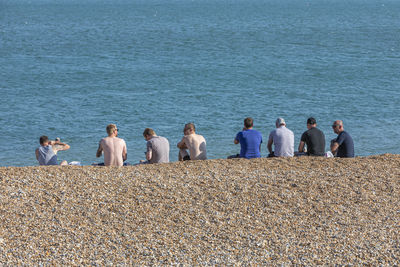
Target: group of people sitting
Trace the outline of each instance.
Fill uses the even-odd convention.
[[[323,132],[317,128],[317,123],[315,118],[311,117],[307,119],[307,128],[309,129],[302,134],[297,152],[294,151],[294,135],[292,131],[286,127],[286,121],[282,118],[278,118],[275,123],[276,129],[270,132],[267,147],[269,153],[268,157],[278,157],[309,156],[321,156],[354,157],[354,144],[350,135],[344,130],[342,120],[335,121],[332,126],[334,132],[339,135],[331,141],[331,151],[325,152],[325,136]],[[261,133],[253,129],[253,118],[246,118],[244,121],[244,129],[235,135],[234,144],[241,144],[240,154],[230,156],[227,158],[256,158],[260,157],[261,143],[263,142]]]
[[[325,136],[323,132],[317,128],[317,124],[315,119],[311,117],[307,121],[307,128],[309,129],[302,134],[298,150],[298,152],[294,152],[294,135],[292,131],[287,128],[284,118],[278,118],[276,121],[276,129],[270,133],[267,145],[269,153],[268,157],[286,157],[301,156],[305,155],[310,156],[323,156],[354,157],[354,146],[352,138],[343,128],[343,122],[339,120],[335,121],[332,126],[333,130],[339,136],[331,141],[331,151],[325,154]],[[112,166],[123,166],[127,158],[127,149],[126,142],[122,139],[118,137],[118,127],[114,124],[109,124],[106,128],[108,136],[100,140],[96,154],[96,158],[104,155],[104,163],[95,165]],[[183,131],[184,135],[181,140],[177,145],[179,149],[178,161],[193,160],[207,160],[206,145],[206,140],[202,135],[196,134],[195,125],[192,123],[187,123]],[[244,128],[238,133],[234,139],[234,144],[240,144],[240,154],[229,156],[228,159],[235,158],[246,158],[248,159],[261,157],[262,134],[258,131],[253,129],[253,118],[244,118]],[[143,160],[138,164],[165,163],[169,162],[169,153],[170,147],[168,139],[157,135],[154,130],[150,128],[146,128],[143,133],[143,137],[147,142],[147,148],[145,154],[146,160]],[[51,142],[47,136],[40,136],[40,147],[36,149],[36,157],[40,165],[58,165],[57,154],[58,151],[68,150],[71,147],[57,139]],[[68,165],[67,161],[62,161],[59,165]],[[274,152],[272,147],[274,144]]]

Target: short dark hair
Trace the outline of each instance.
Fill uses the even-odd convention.
[[[307,119],[307,124],[313,125],[316,124],[316,119],[312,117],[311,117]]]
[[[250,117],[248,117],[244,119],[244,125],[246,128],[250,128],[253,127],[253,119]]]
[[[41,136],[39,140],[40,144],[44,144],[44,143],[48,142],[49,138],[48,140],[48,137],[43,135],[44,136]]]

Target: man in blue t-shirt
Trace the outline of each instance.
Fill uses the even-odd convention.
[[[242,131],[238,133],[237,134],[234,140],[235,145],[240,143],[241,147],[241,148],[239,156],[241,158],[248,158],[246,159],[254,158],[258,158],[261,156],[260,152],[262,140],[262,136],[260,132],[253,130],[253,119],[249,117],[245,119],[244,120],[244,127]]]
[[[332,126],[333,130],[339,136],[335,139],[334,139],[331,145],[331,150],[334,156],[336,152],[336,157],[349,158],[354,157],[354,145],[352,137],[345,131],[344,132],[343,123],[341,120],[338,120],[334,122]]]

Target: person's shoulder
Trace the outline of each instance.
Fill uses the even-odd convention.
[[[120,143],[125,144],[125,140],[121,138],[118,137],[114,137],[116,141]]]
[[[294,134],[293,131],[288,128],[286,128],[289,133],[293,135]]]
[[[262,133],[261,132],[257,130],[253,130],[255,135],[257,136],[261,136],[262,138]]]
[[[322,133],[324,132],[320,129],[316,127],[313,128],[309,130],[313,130],[313,131]]]
[[[261,134],[261,132],[257,130],[253,129],[249,130],[255,132],[253,133]]]
[[[196,133],[196,137],[199,139],[205,140],[204,136],[197,134]]]
[[[159,136],[160,139],[166,142],[169,142],[167,138],[162,136]]]
[[[344,131],[343,130],[343,135],[349,138],[353,138],[351,136],[348,132]]]

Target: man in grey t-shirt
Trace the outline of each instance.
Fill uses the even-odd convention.
[[[145,140],[147,140],[147,147],[146,156],[147,162],[145,163],[168,163],[169,161],[169,149],[170,149],[168,140],[165,137],[157,136],[154,130],[150,128],[146,128],[143,133]]]
[[[57,156],[57,152],[60,151],[64,151],[69,149],[70,147],[68,144],[60,142],[60,140],[59,139],[55,141],[50,141],[47,136],[41,136],[39,140],[40,144],[40,147],[36,149],[35,153],[37,159],[39,163],[39,165],[58,165]],[[60,164],[61,165],[68,165],[67,161],[63,160]]]
[[[284,118],[278,118],[276,121],[276,130],[271,131],[268,142],[267,147],[269,151],[271,156],[280,157],[293,157],[294,153],[294,135],[292,131],[286,128],[286,124]],[[275,147],[275,152],[272,152],[272,143]]]

